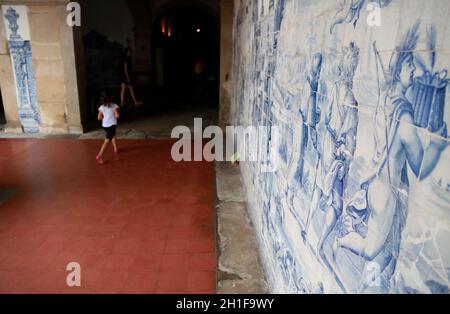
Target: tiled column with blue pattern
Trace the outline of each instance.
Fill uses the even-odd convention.
[[[40,117],[36,94],[36,85],[33,65],[32,62],[32,55],[26,6],[3,6],[2,9],[6,27],[9,50],[10,52],[15,80],[19,114],[20,120],[24,133],[39,133]]]

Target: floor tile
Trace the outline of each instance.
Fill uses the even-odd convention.
[[[213,185],[204,183],[213,181],[215,166],[211,163],[173,163],[170,154],[173,140],[140,140],[118,141],[124,149],[118,160],[107,154],[108,163],[101,167],[93,159],[102,141],[94,140],[62,140],[0,140],[1,161],[9,167],[1,167],[0,187],[16,191],[7,198],[3,198],[0,207],[0,293],[8,293],[177,293],[196,292],[200,289],[206,293],[214,293],[215,287],[211,285],[216,263],[214,234]],[[66,283],[68,272],[65,267],[71,262],[79,263],[81,270],[81,287],[68,287]]]
[[[187,277],[187,272],[179,271],[161,271],[158,275],[157,283],[155,289],[155,293],[170,293],[182,291],[186,291]]]
[[[216,280],[214,271],[189,271],[187,278],[186,290],[189,292],[194,292],[209,291],[215,289]]]

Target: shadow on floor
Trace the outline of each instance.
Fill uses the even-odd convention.
[[[4,204],[9,199],[14,195],[16,191],[14,190],[0,190],[0,205]]]
[[[119,126],[124,129],[140,131],[147,133],[156,133],[161,132],[160,136],[149,136],[153,138],[158,137],[166,138],[171,136],[167,136],[167,131],[178,125],[184,125],[189,126],[193,125],[194,118],[203,118],[205,125],[217,124],[218,116],[218,100],[208,99],[197,101],[193,100],[189,95],[180,95],[176,93],[172,93],[160,91],[150,91],[141,94],[144,104],[138,107],[131,105],[130,101],[126,102],[125,106],[121,108],[121,116]],[[101,129],[101,124],[96,119],[96,109],[91,107],[88,121],[84,125],[85,132],[87,133]],[[117,94],[117,92],[109,92],[113,94]]]

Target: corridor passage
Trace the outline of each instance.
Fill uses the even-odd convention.
[[[0,140],[0,228],[0,293],[212,293],[216,291],[216,270],[214,202],[214,164],[204,162],[176,163],[172,161],[170,153],[173,140],[119,140],[121,151],[119,157],[113,157],[112,149],[104,155],[105,165],[96,164],[95,157],[102,141],[57,139],[51,140]],[[77,262],[81,268],[81,287],[69,287],[65,281],[71,270],[65,270],[70,262]]]

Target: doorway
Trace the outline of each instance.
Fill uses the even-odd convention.
[[[195,107],[218,107],[218,101],[220,61],[220,31],[216,17],[210,15],[197,6],[190,6],[186,4],[171,7],[163,11],[155,20],[153,27],[153,57],[154,83],[157,88],[165,92],[183,99],[184,105],[188,104]]]

